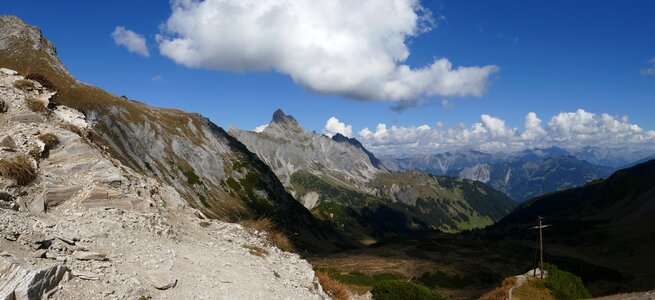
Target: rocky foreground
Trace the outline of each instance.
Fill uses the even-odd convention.
[[[143,176],[110,157],[103,148],[93,143],[92,121],[76,110],[50,102],[55,93],[35,81],[26,81],[13,70],[0,69],[0,162],[0,256],[0,299],[39,299],[44,296],[54,299],[138,299],[142,297],[158,299],[327,299],[309,263],[295,254],[282,251],[269,244],[264,233],[234,224],[207,219],[198,210],[188,207],[174,188],[155,179]],[[19,156],[34,173],[27,177],[11,176],[16,172],[1,166],[9,161],[16,162]]]

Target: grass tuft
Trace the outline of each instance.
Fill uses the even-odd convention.
[[[266,233],[268,242],[280,249],[287,252],[294,252],[295,248],[293,244],[286,234],[279,230],[273,221],[267,218],[261,218],[253,220],[246,220],[242,222],[242,226]]]
[[[244,247],[248,249],[251,255],[259,256],[260,257],[264,257],[268,255],[269,254],[268,250],[265,249],[259,246],[253,245],[244,245]]]
[[[346,300],[350,299],[350,293],[348,289],[345,284],[336,280],[332,279],[328,274],[321,272],[316,272],[316,277],[318,278],[321,285],[323,289],[332,299],[339,300]]]
[[[40,101],[33,97],[27,97],[25,100],[27,107],[34,112],[40,113],[44,113],[47,112],[47,109],[43,102]]]
[[[32,90],[35,88],[35,84],[31,81],[27,80],[20,79],[22,80],[18,80],[14,81],[13,86],[18,89],[24,91]]]
[[[67,123],[61,125],[62,128],[72,132],[78,135],[79,136],[83,136],[84,134],[81,128],[73,124]]]
[[[38,138],[45,144],[45,148],[48,150],[52,149],[61,143],[59,139],[55,134],[51,133],[46,133],[41,135]]]
[[[31,73],[24,77],[27,79],[32,80],[40,83],[43,87],[53,91],[57,91],[57,89],[55,85],[43,75],[38,73]]]
[[[35,179],[37,175],[37,171],[33,165],[31,159],[27,155],[23,154],[19,154],[8,158],[4,158],[0,160],[0,174],[5,177],[15,180],[18,185],[26,186],[30,183]]]

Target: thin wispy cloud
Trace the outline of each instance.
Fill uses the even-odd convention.
[[[160,53],[183,66],[240,72],[249,71],[274,71],[288,75],[297,83],[311,91],[324,94],[334,94],[361,100],[409,101],[432,96],[456,97],[461,96],[480,96],[485,93],[491,75],[499,71],[496,65],[472,66],[456,66],[446,58],[438,58],[427,65],[415,68],[404,63],[410,55],[408,40],[435,28],[444,17],[434,17],[430,10],[421,6],[417,0],[320,1],[312,0],[285,1],[279,0],[213,0],[201,1],[173,0],[172,14],[163,27],[165,32],[157,37]]]
[[[655,76],[655,57],[648,61],[648,67],[641,70],[640,71],[641,75],[648,76]]]
[[[115,43],[126,48],[129,52],[137,54],[145,57],[149,57],[149,53],[145,38],[141,35],[122,26],[117,26],[111,35]]]

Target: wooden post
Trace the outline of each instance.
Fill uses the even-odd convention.
[[[542,225],[542,221],[543,217],[541,216],[540,215],[538,219],[539,221],[539,239],[540,247],[539,245],[540,251],[540,262],[541,274],[541,278],[542,280],[544,276],[544,272],[543,253],[543,239],[542,230],[543,226]]]

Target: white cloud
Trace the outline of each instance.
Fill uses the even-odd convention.
[[[268,126],[270,124],[264,124],[257,126],[254,130],[255,132],[260,133],[264,131]]]
[[[163,76],[160,75],[156,75],[152,77],[152,81],[159,81],[163,80]]]
[[[481,116],[480,122],[468,126],[461,124],[447,129],[440,121],[434,128],[426,125],[405,127],[392,126],[389,128],[383,123],[378,124],[375,131],[365,128],[359,132],[359,138],[370,150],[380,154],[423,153],[432,153],[452,150],[472,146],[488,151],[511,151],[537,147],[559,146],[564,148],[575,149],[585,146],[649,148],[655,147],[655,131],[647,131],[629,121],[627,117],[614,116],[607,114],[595,114],[580,109],[574,112],[562,112],[552,117],[547,123],[546,128],[542,127],[542,121],[533,111],[526,115],[523,130],[507,126],[504,120],[485,114]]]
[[[111,34],[116,44],[123,46],[130,52],[138,54],[148,58],[149,52],[146,43],[145,38],[141,35],[134,32],[122,26],[117,26]]]
[[[445,109],[452,109],[454,108],[454,104],[453,104],[447,99],[443,99],[441,102],[441,106]]]
[[[327,136],[331,137],[339,133],[349,138],[352,138],[352,126],[341,122],[336,118],[334,117],[330,117],[327,121],[324,128],[324,134],[329,135]]]
[[[648,76],[655,76],[655,57],[648,61],[648,65],[649,65],[647,68],[643,69],[640,71],[641,75]]]
[[[428,96],[481,96],[486,89],[490,75],[498,71],[498,67],[493,65],[462,67],[454,67],[448,59],[440,58],[423,67],[412,68],[404,63],[410,54],[407,44],[407,40],[435,27],[441,18],[434,18],[429,10],[422,7],[417,0],[363,0],[359,1],[295,0],[172,0],[172,15],[163,26],[164,34],[157,36],[160,52],[177,63],[190,67],[234,71],[274,71],[289,75],[294,81],[312,91],[327,94],[336,94],[363,100],[412,100]]]

